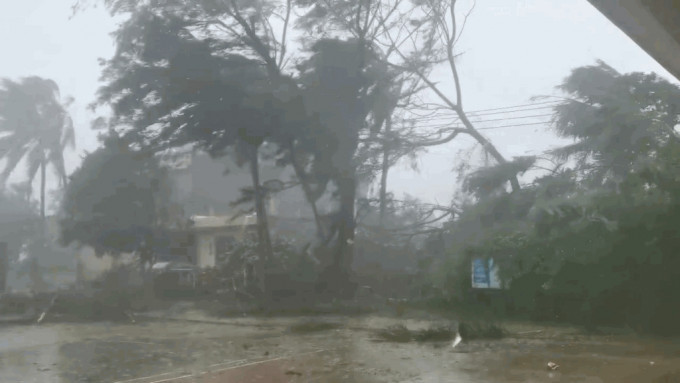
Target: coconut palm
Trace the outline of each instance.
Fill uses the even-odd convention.
[[[28,185],[31,185],[39,169],[41,178],[40,206],[41,218],[45,219],[45,190],[46,172],[48,165],[53,165],[62,187],[66,182],[66,174],[63,153],[67,146],[75,147],[73,123],[67,111],[67,107],[73,100],[61,101],[58,85],[52,80],[33,76],[24,78],[17,82],[7,79],[0,80],[0,158],[5,160],[4,168],[0,174],[0,184],[4,186],[8,178],[16,169],[21,160],[25,158],[27,162]]]

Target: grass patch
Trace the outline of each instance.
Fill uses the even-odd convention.
[[[291,332],[297,334],[302,334],[318,332],[331,330],[336,329],[340,327],[340,325],[336,323],[315,321],[308,321],[293,325],[290,329]]]

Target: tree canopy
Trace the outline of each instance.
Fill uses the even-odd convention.
[[[62,233],[61,241],[64,246],[73,242],[94,247],[98,254],[117,254],[136,251],[142,242],[149,242],[165,215],[169,196],[169,187],[165,171],[160,167],[156,158],[148,153],[133,150],[128,142],[114,133],[103,138],[103,146],[86,156],[82,164],[71,176],[63,197],[60,219]]]

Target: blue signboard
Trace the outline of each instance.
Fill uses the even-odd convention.
[[[492,259],[476,258],[472,260],[472,288],[498,289],[501,288],[501,284],[497,274],[497,267]]]
[[[489,286],[489,277],[485,263],[483,259],[473,259],[472,273],[473,287],[476,285],[479,286]]]

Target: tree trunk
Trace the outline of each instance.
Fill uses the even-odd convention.
[[[387,203],[387,180],[389,169],[389,154],[390,148],[388,143],[389,141],[389,136],[391,132],[391,116],[388,116],[386,120],[385,129],[385,140],[383,144],[383,154],[380,187],[379,204],[380,224],[381,228],[384,228]]]
[[[254,191],[257,231],[258,235],[259,259],[256,266],[256,272],[260,291],[264,292],[265,266],[268,260],[272,258],[273,252],[269,230],[264,198],[264,193],[260,184],[259,173],[259,159],[257,146],[251,146],[248,148],[249,154],[249,162]]]
[[[315,200],[314,200],[312,191],[307,179],[306,173],[298,161],[293,143],[289,142],[289,149],[291,157],[291,162],[297,177],[300,181],[304,193],[307,201],[309,203],[313,213],[316,227],[319,238],[325,238],[325,231],[323,227]]]
[[[467,129],[466,132],[472,136],[475,140],[483,146],[484,150],[488,153],[499,163],[507,163],[507,161],[493,144],[492,144],[476,130],[461,107],[456,107],[456,111],[461,121]],[[516,175],[512,175],[509,179],[513,192],[516,192],[520,190],[520,186]]]
[[[41,249],[44,250],[47,245],[47,225],[45,207],[46,203],[45,199],[46,189],[46,166],[47,164],[44,156],[40,166],[41,176],[40,204],[41,224],[41,242],[42,246]]]
[[[40,166],[41,166],[41,183],[40,202],[40,206],[41,218],[43,222],[44,225],[45,223],[45,217],[46,219],[45,210],[45,200],[46,178],[46,161],[43,159]]]
[[[354,215],[356,192],[356,184],[354,172],[343,171],[337,179],[340,202],[340,210],[337,217],[337,242],[334,250],[331,264],[326,271],[324,278],[324,282],[331,293],[344,297],[349,297],[352,293],[349,280],[354,253],[355,225],[355,219]]]

